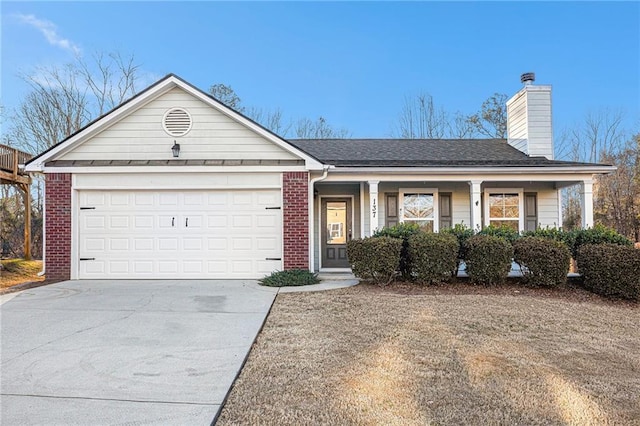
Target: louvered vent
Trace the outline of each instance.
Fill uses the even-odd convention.
[[[177,137],[185,135],[190,131],[192,124],[192,120],[190,114],[186,110],[179,108],[173,108],[165,113],[163,120],[163,125],[164,129],[169,135]]]

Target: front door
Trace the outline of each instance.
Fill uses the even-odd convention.
[[[322,232],[321,239],[321,267],[326,268],[348,268],[350,267],[347,257],[346,243],[352,238],[352,208],[350,199],[340,198],[323,198],[321,205],[322,210],[321,217],[321,228]]]

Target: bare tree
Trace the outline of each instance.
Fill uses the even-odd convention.
[[[241,104],[241,100],[232,87],[221,83],[211,85],[209,92],[212,96],[227,106],[239,112],[243,112],[244,108]]]
[[[594,186],[594,218],[596,222],[614,228],[619,232],[632,237],[629,226],[634,227],[632,218],[635,202],[629,201],[638,195],[635,191],[636,186],[625,183],[625,179],[634,179],[631,172],[635,166],[627,164],[635,158],[627,142],[630,138],[622,126],[624,115],[620,110],[603,109],[598,111],[586,113],[583,121],[564,131],[556,144],[556,158],[582,162],[601,162],[615,165],[620,169],[611,176],[599,177]],[[569,228],[572,224],[580,222],[580,210],[575,207],[580,205],[580,192],[576,185],[563,190],[563,221],[565,228]]]
[[[602,109],[597,111],[587,113],[582,122],[575,125],[571,128],[562,132],[557,148],[556,157],[574,161],[595,162],[600,161],[603,155],[614,153],[621,149],[627,139],[622,124],[625,117],[621,110]]]
[[[278,108],[272,110],[254,107],[251,107],[244,110],[245,114],[253,120],[270,130],[278,135],[284,136],[288,134],[292,127],[291,121],[285,121],[281,108]]]
[[[427,93],[421,93],[414,97],[406,97],[396,125],[398,136],[403,139],[437,139],[446,137],[449,133],[449,115],[443,108],[436,106],[433,97]]]
[[[298,120],[294,127],[293,132],[297,138],[308,139],[319,139],[346,138],[350,136],[350,132],[344,128],[336,128],[328,124],[324,117],[320,116],[316,121],[307,118],[303,118]]]
[[[135,64],[133,55],[124,57],[118,52],[106,53],[100,52],[94,54],[92,63],[80,58],[78,60],[78,64],[81,70],[82,78],[86,83],[95,100],[97,107],[94,112],[98,115],[101,115],[118,106],[136,93],[136,84],[139,65]]]
[[[476,133],[482,136],[492,138],[507,138],[507,125],[506,102],[508,98],[507,94],[495,93],[483,102],[480,111],[472,115],[467,118],[469,125],[474,129]]]
[[[453,138],[460,139],[471,138],[475,136],[476,132],[476,126],[470,121],[469,116],[466,116],[458,111],[455,115],[450,127],[450,136]]]
[[[31,91],[23,100],[11,116],[8,136],[14,145],[28,152],[37,154],[59,142],[86,125],[89,121],[121,103],[135,94],[138,67],[134,64],[133,57],[124,58],[118,54],[97,55],[92,63],[88,63],[79,57],[76,62],[60,67],[41,67],[29,74],[21,75],[22,79],[31,87]]]
[[[625,144],[624,148],[613,154],[605,153],[600,157],[601,161],[617,165],[617,170],[612,174],[598,177],[595,194],[594,213],[595,218],[598,222],[615,229],[620,233],[636,241],[640,241],[640,134],[637,134]]]

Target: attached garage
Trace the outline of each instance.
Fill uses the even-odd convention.
[[[103,278],[117,279],[134,278],[160,279],[165,278],[260,278],[274,270],[282,269],[282,219],[280,190],[199,190],[169,191],[135,190],[118,191],[86,190],[78,192],[79,279]]]
[[[170,75],[32,160],[26,167],[29,172],[42,173],[45,178],[45,272],[48,279],[259,279],[275,270],[309,267],[309,170],[324,170],[320,162],[264,128],[174,75]]]

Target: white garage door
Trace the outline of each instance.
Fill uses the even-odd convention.
[[[279,190],[143,191],[79,191],[79,279],[96,278],[260,278],[271,272],[282,268],[282,224],[281,195]]]

